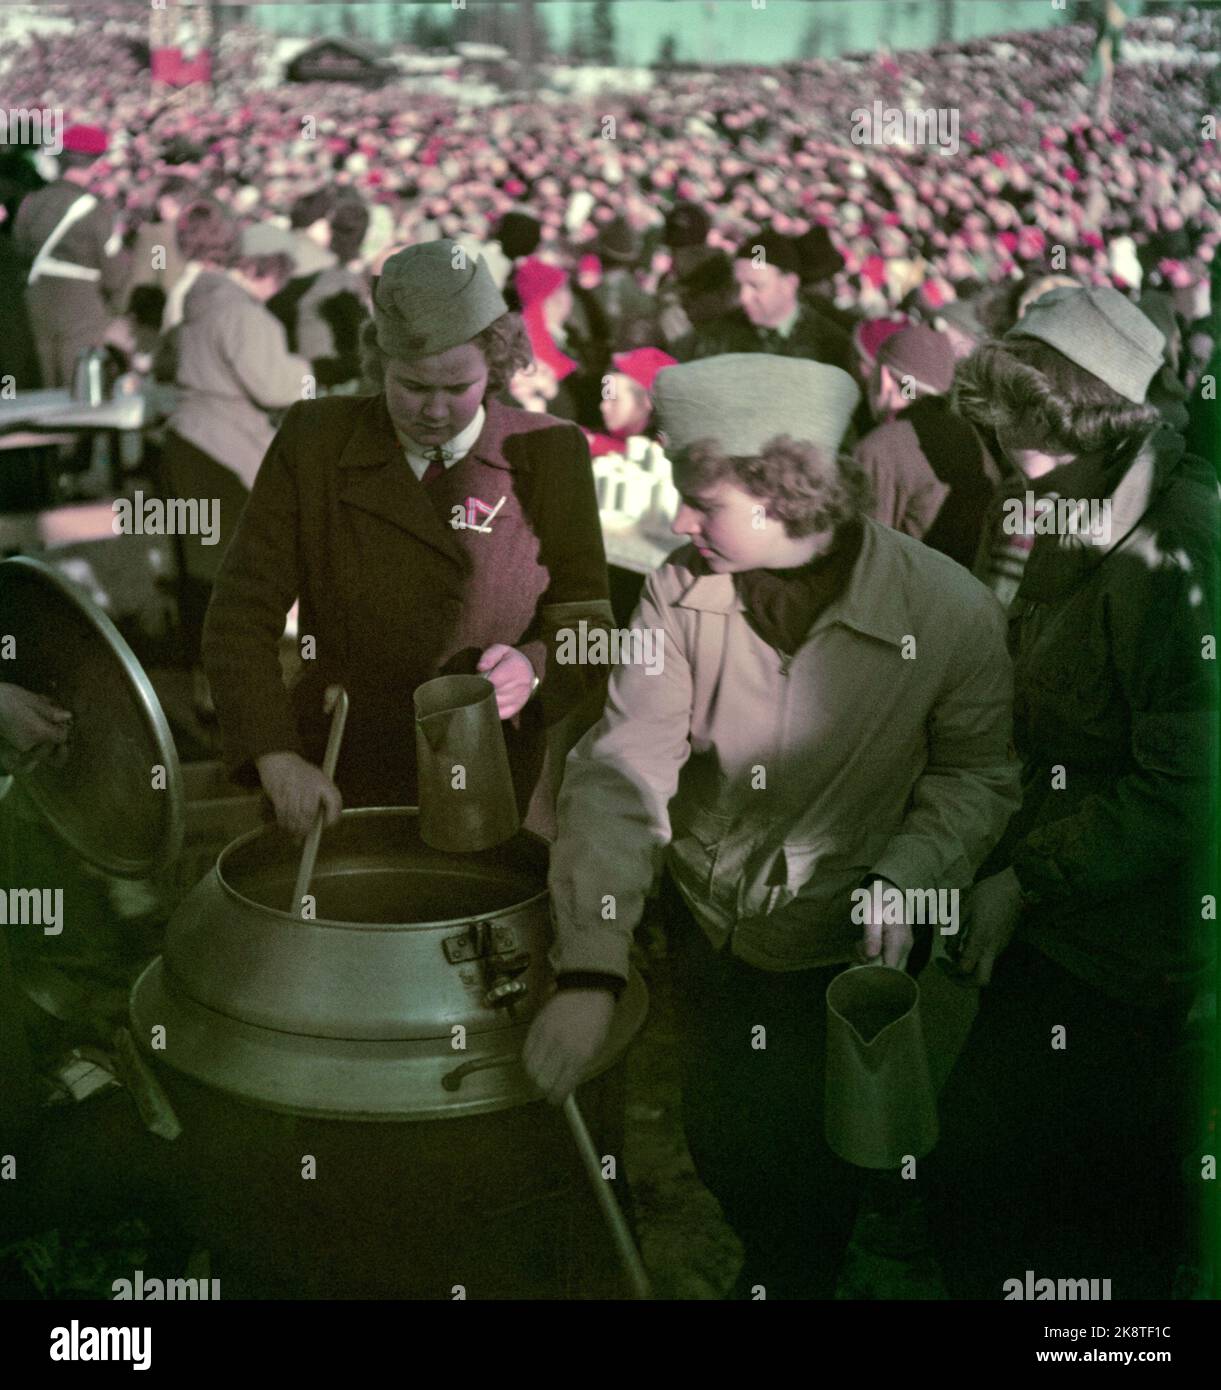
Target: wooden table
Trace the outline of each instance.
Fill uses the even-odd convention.
[[[58,443],[71,443],[77,436],[104,433],[112,435],[110,451],[111,481],[116,492],[121,490],[123,469],[121,439],[123,435],[137,433],[166,414],[172,402],[172,389],[150,382],[143,392],[120,396],[93,406],[75,400],[66,388],[19,391],[13,399],[0,399],[0,450],[46,446]]]
[[[22,391],[12,400],[0,399],[0,436],[19,430],[65,432],[96,431],[129,431],[142,429],[150,414],[145,394],[116,397],[93,407],[74,400],[68,389],[53,389]]]

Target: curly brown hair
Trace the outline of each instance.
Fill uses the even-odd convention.
[[[1048,452],[1079,455],[1110,451],[1149,431],[1161,418],[1156,405],[1133,403],[1042,340],[1018,337],[984,344],[958,366],[953,395],[954,409],[974,423],[993,432],[1022,430],[1027,436],[1043,440]]]
[[[237,223],[226,209],[213,198],[202,196],[194,199],[183,208],[176,223],[176,238],[179,250],[186,259],[210,263],[226,267],[234,264],[240,252],[240,231]]]
[[[522,320],[518,314],[506,312],[470,340],[482,352],[488,368],[488,395],[505,387],[517,371],[529,366],[534,359]],[[377,342],[376,321],[370,320],[363,327],[360,344],[363,389],[369,393],[381,392],[384,388],[388,356]]]
[[[783,524],[787,536],[797,540],[817,532],[833,530],[865,514],[873,501],[867,476],[853,457],[845,454],[834,455],[817,445],[780,434],[768,441],[756,456],[731,456],[723,454],[713,439],[693,441],[672,458],[673,477],[681,493],[698,492],[727,480],[766,504],[768,515]]]

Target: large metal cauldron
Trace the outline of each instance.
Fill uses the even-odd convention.
[[[413,809],[348,810],[325,836],[312,884],[317,919],[305,922],[288,914],[300,847],[271,827],[232,842],[170,920],[164,953],[135,983],[131,1004],[133,1034],[155,1063],[183,1123],[197,1219],[213,1249],[213,1272],[226,1296],[451,1297],[457,1284],[471,1297],[617,1296],[624,1291],[611,1246],[560,1114],[536,1098],[518,1062],[526,1031],[548,988],[547,843],[527,832],[474,856],[448,854],[423,845]],[[622,1159],[622,1052],[645,1017],[645,986],[635,975],[618,1006],[612,1035],[579,1094],[598,1152]]]

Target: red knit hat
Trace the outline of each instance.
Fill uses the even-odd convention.
[[[615,354],[612,360],[616,370],[637,382],[647,392],[651,392],[655,377],[663,368],[677,365],[677,359],[659,349],[646,346],[626,352]]]
[[[82,124],[77,124],[69,127],[63,133],[62,144],[64,151],[91,155],[101,155],[108,150],[108,135],[102,127]]]
[[[534,257],[529,257],[520,262],[516,270],[515,284],[523,310],[543,302],[568,279],[567,273],[561,268]]]

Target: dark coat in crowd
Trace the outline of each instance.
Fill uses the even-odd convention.
[[[0,148],[0,203],[4,215],[0,217],[0,376],[13,375],[17,389],[36,389],[41,383],[40,368],[24,292],[33,254],[19,247],[12,233],[16,213],[22,201],[45,184],[23,152],[12,148]]]
[[[825,293],[819,288],[809,285],[804,285],[800,293],[802,302],[814,312],[836,324],[850,335],[863,315],[839,308],[829,293]],[[831,288],[828,281],[826,287]]]
[[[672,349],[694,330],[698,330],[730,313],[736,307],[736,289],[731,260],[724,251],[704,244],[675,246],[672,253],[672,266],[658,283],[657,298],[660,307],[658,322],[662,342]]]
[[[550,792],[542,775],[546,727],[562,717],[600,677],[597,668],[552,665],[548,658],[555,627],[609,619],[607,572],[588,449],[580,430],[547,416],[513,409],[488,398],[486,423],[471,452],[425,489],[404,460],[383,395],[300,402],[289,411],[261,467],[215,587],[204,635],[204,659],[219,717],[228,767],[243,780],[253,780],[253,761],[265,753],[291,750],[320,763],[327,734],[323,692],[336,681],[347,689],[351,707],[336,779],[347,804],[414,804],[416,793],[413,689],[439,674],[471,674],[482,651],[499,642],[521,649],[544,682],[537,696],[503,726],[522,811],[535,793],[531,823],[546,826]],[[284,686],[278,652],[287,611],[300,597],[299,634],[314,638],[314,651],[291,695]],[[453,511],[471,496],[500,507],[488,533],[451,527]]]
[[[29,257],[21,254],[12,237],[0,229],[0,376],[12,376],[17,389],[37,389],[42,381],[34,333],[25,299],[24,291],[31,263]]]
[[[645,346],[655,346],[659,340],[658,301],[638,284],[630,270],[622,267],[613,267],[604,273],[600,283],[590,292],[597,302],[605,318],[613,351],[628,351]]]
[[[970,423],[954,413],[945,397],[925,396],[869,432],[858,443],[854,454],[870,481],[875,499],[870,516],[922,541],[970,568],[975,563],[991,499],[1001,479],[1001,473]]]
[[[758,328],[739,307],[720,319],[695,330],[673,348],[674,354],[682,362],[731,353],[761,352],[822,362],[852,373],[854,358],[850,336],[836,324],[803,303],[788,337],[781,337],[776,331]]]
[[[1042,491],[1057,489],[1063,497],[1110,496],[1113,505],[1109,544],[1065,546],[1057,535],[1037,535],[1010,616],[1010,646],[1015,662],[1015,740],[1023,761],[1023,802],[980,878],[1011,865],[1030,900],[1016,935],[1109,996],[1149,1009],[1190,996],[1206,960],[1212,924],[1200,919],[1210,857],[1209,784],[1217,747],[1217,664],[1202,644],[1218,631],[1216,538],[1221,532],[1221,507],[1212,468],[1185,452],[1181,436],[1162,426],[1097,471],[1075,462],[1040,480]]]
[[[563,326],[563,339],[557,343],[561,351],[577,362],[577,369],[560,381],[558,393],[550,405],[550,413],[559,418],[572,421],[590,430],[602,430],[601,397],[603,376],[611,370],[611,327],[595,295],[590,291],[572,284],[573,309]]]
[[[369,292],[362,278],[346,267],[336,265],[308,275],[295,277],[280,291],[268,300],[265,307],[283,323],[289,350],[308,358],[319,386],[329,388],[358,380],[360,376],[360,333],[369,316]]]
[[[1201,380],[1197,382],[1186,406],[1189,418],[1185,429],[1188,448],[1203,459],[1212,461],[1215,470],[1221,476],[1221,409],[1216,392],[1221,379],[1221,342],[1219,342],[1204,370]],[[1211,396],[1204,395],[1206,390],[1211,391]]]

